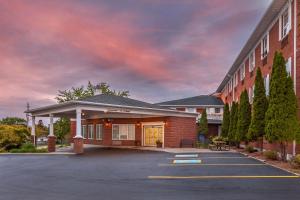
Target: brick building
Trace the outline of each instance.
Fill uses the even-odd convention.
[[[208,137],[211,136],[221,135],[221,127],[223,115],[223,109],[224,105],[223,101],[219,97],[212,95],[199,95],[201,96],[197,96],[181,99],[169,101],[158,103],[161,107],[165,107],[191,113],[197,113],[198,115],[198,120],[201,116],[201,112],[202,113],[204,109],[206,110],[208,122]]]
[[[71,140],[74,144],[74,151],[77,153],[83,153],[84,144],[90,144],[110,146],[156,146],[157,139],[162,143],[162,147],[180,147],[182,141],[187,140],[194,142],[196,139],[196,126],[195,122],[198,115],[195,113],[189,113],[162,107],[158,105],[148,103],[128,98],[111,95],[106,95],[102,94],[80,100],[67,102],[25,111],[32,115],[32,134],[34,140],[35,136],[35,117],[49,117],[50,121],[48,141],[48,148],[49,152],[55,151],[55,140],[53,122],[54,118],[66,117],[71,119]]]
[[[294,82],[294,88],[299,101],[300,95],[300,52],[297,50],[300,46],[299,24],[300,20],[300,0],[274,0],[252,33],[245,45],[225,76],[218,88],[217,92],[225,103],[229,103],[230,106],[233,101],[238,102],[242,91],[247,89],[250,103],[252,103],[254,95],[254,85],[256,70],[260,66],[264,79],[266,95],[269,95],[270,81],[270,76],[272,69],[274,53],[277,51],[281,52],[286,60],[286,69],[288,73],[292,78]],[[297,150],[295,144],[289,146],[289,153],[291,154],[300,151],[299,146]],[[268,144],[265,141],[265,146],[269,149],[278,149],[277,144]]]

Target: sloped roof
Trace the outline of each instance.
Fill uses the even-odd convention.
[[[244,60],[249,54],[260,40],[262,37],[266,32],[268,28],[276,18],[279,13],[280,13],[281,9],[285,6],[288,1],[286,0],[273,0],[273,1],[269,7],[256,27],[252,33],[236,59],[225,76],[223,80],[217,89],[217,92],[221,92],[227,83],[231,78],[236,71],[241,65],[244,61]]]
[[[214,96],[208,95],[199,95],[201,96],[197,96],[186,98],[175,100],[158,103],[157,104],[161,106],[206,106],[211,105],[222,106],[224,105],[223,101],[219,98]]]
[[[161,108],[161,107],[155,104],[153,104],[137,100],[126,97],[123,97],[114,95],[104,94],[99,94],[101,95],[97,95],[78,100],[76,101],[83,102],[87,102],[98,103],[115,105],[126,106],[140,107],[149,108]]]

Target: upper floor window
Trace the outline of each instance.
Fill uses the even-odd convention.
[[[249,88],[248,92],[248,96],[250,104],[254,103],[253,102],[254,96],[254,91],[255,87],[253,84],[253,86]]]
[[[266,94],[266,96],[269,96],[269,86],[270,78],[268,77],[270,77],[268,73],[267,76],[264,77],[264,82]]]
[[[279,38],[280,40],[284,38],[289,32],[291,28],[291,12],[290,8],[291,9],[290,5],[286,8],[285,8],[282,14],[279,19],[279,36],[280,36]]]
[[[234,80],[233,78],[234,82],[234,87],[236,87],[238,83],[238,73],[235,73],[234,76]]]
[[[251,52],[249,56],[249,72],[252,72],[255,66],[255,50]]]
[[[292,66],[290,65],[292,65],[292,61],[291,57],[289,57],[286,62],[286,71],[289,76],[291,76],[291,70]]]
[[[243,64],[240,69],[240,79],[241,81],[244,80],[245,76],[245,64]]]
[[[221,111],[221,109],[219,108],[215,108],[215,113],[220,113]]]
[[[266,57],[269,51],[269,34],[270,33],[266,34],[263,38],[261,42],[261,57],[262,59]]]

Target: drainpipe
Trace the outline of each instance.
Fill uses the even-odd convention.
[[[297,50],[297,0],[294,0],[294,34],[293,32],[294,38],[294,46],[293,44],[294,48],[294,91],[296,95],[296,80],[297,82],[296,75],[296,66]],[[296,142],[294,139],[293,144],[293,156],[297,155],[296,154]]]

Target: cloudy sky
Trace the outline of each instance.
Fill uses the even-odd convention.
[[[28,101],[34,107],[55,103],[54,98],[59,90],[67,89],[71,87],[86,84],[88,80],[95,82],[108,82],[115,90],[129,90],[131,97],[150,102],[156,102],[214,92],[271,1],[267,0],[137,0],[35,0],[0,0],[0,118],[7,116],[24,116],[23,112]]]

